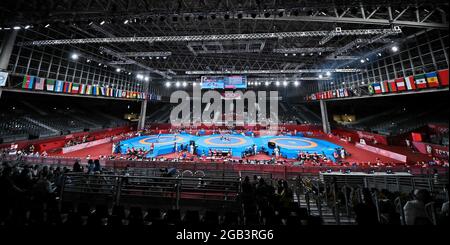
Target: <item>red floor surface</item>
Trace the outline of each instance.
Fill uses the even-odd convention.
[[[351,163],[354,162],[376,162],[377,157],[384,162],[391,163],[391,162],[395,163],[395,160],[358,148],[353,144],[342,141],[334,138],[322,137],[317,138],[325,140],[341,146],[345,148],[345,149],[352,155],[345,160]],[[83,158],[89,155],[93,158],[96,158],[101,155],[110,155],[112,151],[112,143],[108,143],[85,149],[65,154],[58,153],[54,153],[50,155],[56,156],[75,157],[79,157]],[[393,151],[402,154],[408,155],[408,161],[416,162],[417,161],[425,161],[429,160],[429,157],[423,154],[418,153],[414,153],[410,150],[405,147],[397,146],[379,146],[381,148]],[[259,155],[250,157],[249,160],[268,160],[272,157],[261,154]],[[168,158],[173,158],[177,157],[177,153],[175,153],[164,155]]]

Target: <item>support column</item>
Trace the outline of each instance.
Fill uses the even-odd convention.
[[[12,30],[12,31],[6,34],[2,43],[2,45],[0,51],[0,71],[5,71],[7,70],[10,59],[13,49],[14,45],[17,35],[18,31],[16,30]],[[0,87],[0,97],[1,99],[2,91],[2,87]]]
[[[145,127],[145,122],[147,106],[147,99],[146,99],[141,102],[141,110],[139,118],[138,126],[138,130],[143,130]]]
[[[324,133],[329,134],[331,131],[329,122],[328,118],[328,114],[327,110],[326,103],[324,100],[320,100],[320,104],[321,112],[322,121],[323,129]]]

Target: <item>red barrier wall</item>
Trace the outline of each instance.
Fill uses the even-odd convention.
[[[101,138],[116,135],[122,133],[128,132],[134,129],[132,126],[123,126],[125,127],[103,129],[98,131],[88,132],[81,132],[67,135],[59,136],[43,139],[29,140],[20,141],[18,142],[13,142],[18,145],[18,149],[22,149],[32,144],[35,145],[35,149],[38,151],[49,151],[53,149],[62,148],[67,140],[73,138],[82,137],[85,135],[90,135],[87,140],[93,140],[93,138]],[[0,148],[10,147],[11,143],[0,144]]]

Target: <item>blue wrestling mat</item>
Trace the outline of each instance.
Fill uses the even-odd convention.
[[[334,151],[341,146],[322,140],[309,138],[300,136],[272,136],[252,137],[239,134],[212,135],[200,136],[195,136],[185,133],[181,134],[168,134],[143,136],[121,141],[118,149],[122,154],[126,154],[127,150],[132,148],[137,149],[142,149],[146,151],[150,150],[151,145],[154,144],[154,150],[146,156],[151,157],[175,152],[175,150],[179,150],[182,145],[186,147],[193,140],[197,147],[197,153],[199,156],[203,155],[208,156],[209,149],[218,151],[227,152],[231,151],[233,157],[242,157],[246,150],[253,152],[253,146],[256,145],[258,151],[263,150],[272,155],[273,149],[268,149],[268,143],[273,142],[276,146],[280,148],[280,152],[283,157],[293,159],[297,158],[299,152],[324,154],[330,159],[335,160],[333,156]]]

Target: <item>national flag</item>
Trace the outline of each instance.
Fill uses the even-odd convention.
[[[383,81],[383,83],[382,81],[380,85],[381,87],[381,92],[384,93],[388,93],[389,91],[388,81]]]
[[[35,86],[35,90],[44,90],[45,80],[45,78],[37,78],[36,81]]]
[[[404,83],[404,78],[398,78],[396,79],[395,79],[397,90],[398,91],[404,91],[406,90],[405,81]]]
[[[23,79],[22,88],[27,89],[33,89],[33,86],[35,78],[34,76],[26,75]]]
[[[380,83],[374,83],[372,84],[374,91],[375,94],[380,94],[382,93],[382,89]]]
[[[439,83],[440,81],[441,86],[448,86],[449,84],[449,70],[447,69],[443,70],[438,71]]]
[[[420,89],[428,88],[427,87],[427,82],[425,76],[425,74],[422,74],[414,76],[415,83],[417,88]]]
[[[349,97],[349,94],[348,89],[344,89],[344,97]]]
[[[60,80],[58,80],[56,81],[55,90],[53,91],[58,92],[63,92],[63,88],[64,82]]]
[[[409,77],[405,77],[404,79],[406,86],[407,90],[414,90],[416,89],[416,85],[414,80],[414,76],[407,76]]]
[[[396,81],[394,80],[390,80],[388,83],[389,87],[389,91],[392,92],[397,92],[397,90]]]
[[[71,93],[72,89],[72,85],[74,85],[70,82],[64,82],[63,92],[64,91],[66,93]]]
[[[368,91],[370,95],[373,95],[375,92],[374,88],[374,84],[369,84],[368,87]]]
[[[46,90],[49,91],[54,91],[55,81],[56,80],[51,79],[47,79]]]
[[[79,94],[85,94],[86,92],[86,84],[82,84],[80,85]]]
[[[72,88],[72,89],[71,93],[74,94],[78,94],[80,89],[80,84],[76,83],[73,83]]]
[[[86,88],[85,94],[88,95],[92,95],[92,85],[87,85]]]
[[[106,96],[106,88],[102,86],[101,88],[100,86],[100,95],[105,96]]]
[[[439,83],[437,73],[435,72],[429,72],[431,73],[426,73],[425,75],[428,85],[428,87],[439,87]]]
[[[127,97],[127,92],[124,90],[122,90],[121,95],[122,99],[123,98]]]

